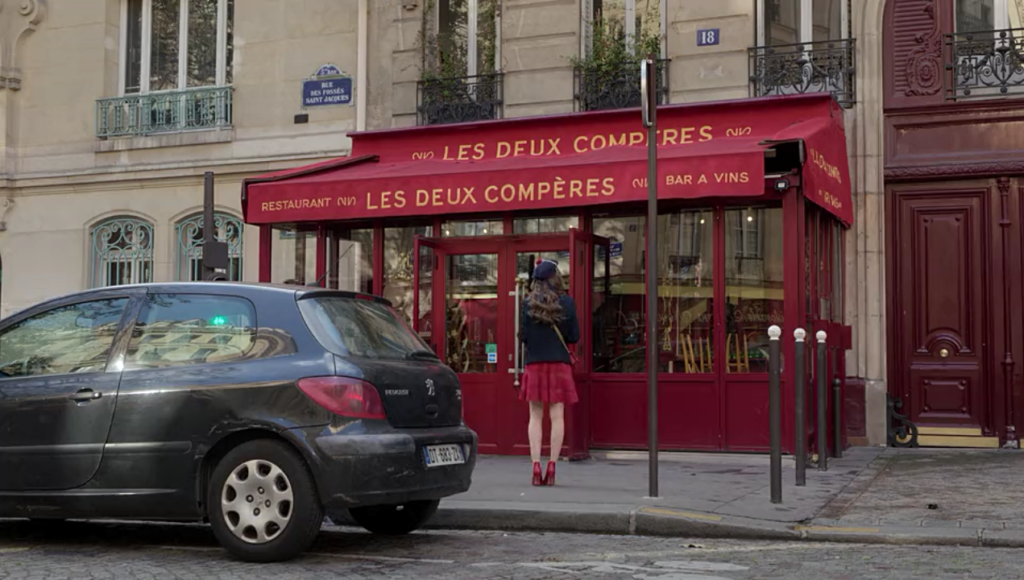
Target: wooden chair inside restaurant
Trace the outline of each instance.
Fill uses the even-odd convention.
[[[727,355],[727,373],[746,373],[750,372],[748,344],[747,336],[742,333],[738,335],[731,333],[727,335],[727,343],[726,347]]]
[[[697,351],[694,350],[694,342],[690,335],[687,334],[683,336],[683,356],[686,373],[713,373],[712,353],[710,341],[699,338],[696,341]]]

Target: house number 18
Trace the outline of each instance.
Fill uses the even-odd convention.
[[[720,37],[719,29],[715,28],[716,29],[702,29],[697,31],[697,46],[708,46],[719,45]]]

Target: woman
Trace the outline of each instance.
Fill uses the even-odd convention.
[[[563,283],[556,262],[542,259],[535,268],[531,290],[523,303],[521,339],[526,346],[525,369],[519,398],[530,402],[530,418],[528,430],[533,468],[532,485],[555,485],[555,469],[564,437],[564,405],[578,402],[572,371],[573,357],[569,347],[579,342],[579,327],[574,301],[563,293]],[[548,405],[551,423],[550,446],[550,460],[543,478],[541,472],[542,428],[545,404]]]

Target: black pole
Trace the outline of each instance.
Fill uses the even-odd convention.
[[[827,470],[828,447],[827,442],[828,437],[827,430],[827,402],[828,392],[826,382],[827,378],[826,357],[826,346],[827,335],[823,330],[816,333],[817,345],[817,363],[816,367],[817,381],[817,437],[818,469],[822,471]]]
[[[657,78],[654,58],[649,58],[643,62],[644,71],[646,112],[644,120],[648,130],[648,184],[646,275],[647,299],[647,323],[646,336],[648,387],[648,436],[649,458],[649,497],[658,497],[659,492],[658,457],[658,424],[657,417],[658,409],[657,400],[658,344],[657,321],[658,312],[657,293],[658,288],[657,279],[657,124],[656,116],[657,96]]]
[[[209,248],[215,240],[214,207],[215,203],[214,176],[213,172],[207,171],[204,175],[204,194],[203,217],[203,233],[204,247]],[[204,258],[202,267],[204,280],[209,280],[214,270],[208,266]]]
[[[796,486],[806,486],[806,436],[807,432],[806,423],[806,364],[805,360],[806,336],[806,331],[800,327],[794,331],[795,342],[794,361],[794,371],[795,383],[794,387],[795,409],[794,415],[795,431],[795,451]]]
[[[836,458],[842,458],[842,414],[841,381],[838,376],[833,379],[833,456]]]
[[[782,503],[782,457],[781,434],[781,404],[780,381],[780,341],[781,331],[780,327],[773,325],[768,330],[770,340],[769,345],[769,409],[770,431],[770,481],[771,503],[776,504]]]

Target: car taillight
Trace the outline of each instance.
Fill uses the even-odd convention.
[[[317,404],[327,410],[337,415],[351,418],[364,419],[385,419],[385,413],[382,401],[376,387],[369,383],[357,379],[344,377],[314,377],[299,380],[297,384],[298,388]]]

